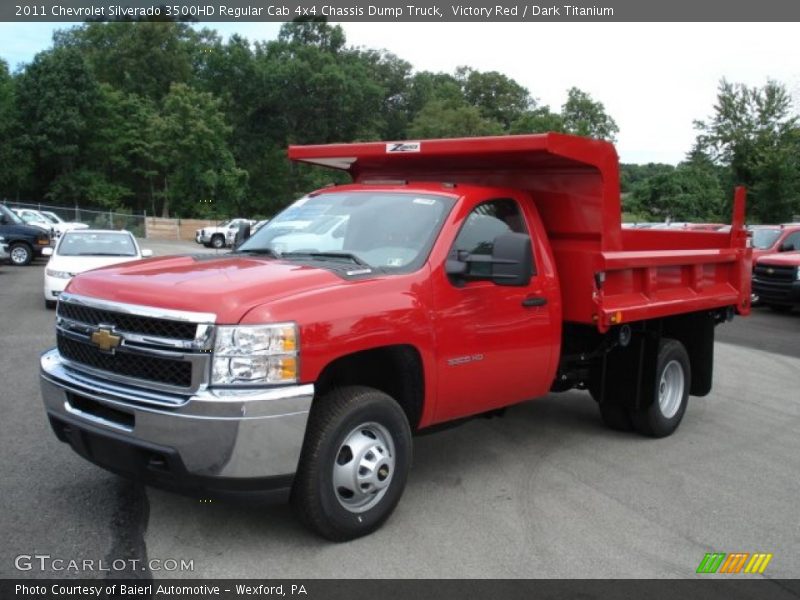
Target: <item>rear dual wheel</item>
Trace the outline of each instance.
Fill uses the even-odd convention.
[[[614,395],[612,383],[608,396],[600,404],[601,417],[609,428],[626,431],[634,429],[643,435],[654,437],[665,437],[672,434],[678,428],[686,409],[691,382],[691,374],[689,358],[685,348],[679,341],[671,339],[663,339],[660,344],[656,362],[655,384],[650,397],[641,409],[630,409],[625,406],[625,399]],[[598,394],[592,393],[597,400]]]

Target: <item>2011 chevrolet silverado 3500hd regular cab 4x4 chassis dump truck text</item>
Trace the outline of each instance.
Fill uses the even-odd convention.
[[[346,540],[372,532],[388,518],[403,493],[411,461],[413,432],[575,387],[589,389],[607,426],[655,437],[668,436],[680,425],[689,395],[704,396],[712,389],[714,325],[749,311],[751,262],[744,222],[744,190],[737,191],[731,232],[622,229],[617,159],[612,144],[559,134],[505,137],[290,147],[291,159],[350,172],[353,184],[323,188],[295,202],[230,254],[155,258],[77,275],[58,299],[57,347],[41,356],[43,400],[56,435],[93,463],[153,485],[212,496],[246,492],[290,498],[304,522],[330,540]],[[314,236],[331,218],[336,220],[335,234]]]

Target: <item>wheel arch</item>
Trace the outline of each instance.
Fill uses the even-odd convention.
[[[405,412],[412,431],[418,428],[423,412],[425,397],[425,382],[422,358],[418,349],[409,343],[376,347],[356,352],[336,358],[324,367],[315,383],[315,403],[325,396],[328,391],[340,387],[355,385],[367,386],[380,390],[395,399]]]

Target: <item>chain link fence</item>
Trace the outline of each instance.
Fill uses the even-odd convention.
[[[2,202],[10,208],[24,208],[53,213],[65,221],[83,223],[94,229],[110,229],[119,230],[123,229],[129,231],[138,237],[146,237],[146,232],[145,222],[146,214],[133,214],[129,212],[118,212],[103,210],[92,210],[76,206],[72,207],[50,205],[46,204],[9,201]]]

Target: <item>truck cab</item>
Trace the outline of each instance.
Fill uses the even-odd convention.
[[[749,310],[751,263],[744,222],[744,191],[738,191],[730,231],[622,230],[617,157],[610,143],[549,133],[530,136],[290,147],[291,159],[349,172],[353,183],[314,191],[293,203],[229,255],[164,257],[77,275],[58,300],[56,348],[41,357],[42,394],[55,434],[86,458],[112,471],[177,491],[215,495],[250,493],[290,499],[304,523],[326,538],[341,541],[373,532],[389,517],[401,497],[411,463],[413,433],[476,415],[500,413],[507,406],[573,388],[588,390],[608,426],[656,438],[667,437],[678,428],[690,396],[706,396],[712,388],[714,326]],[[304,231],[322,219],[343,227],[334,249]]]

